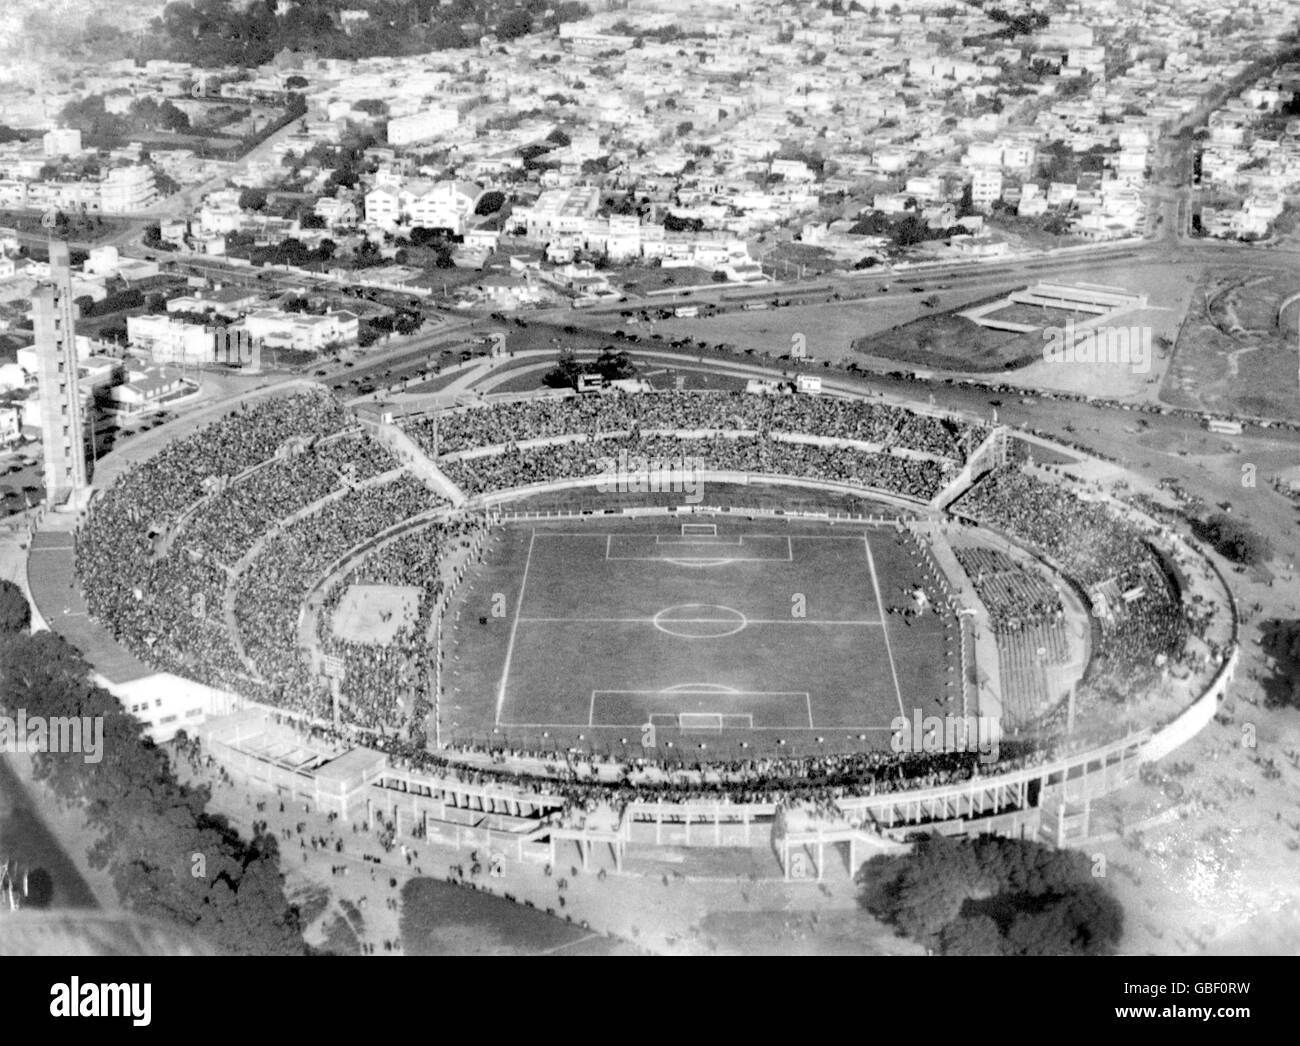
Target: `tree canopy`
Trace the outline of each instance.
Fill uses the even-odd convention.
[[[1271,557],[1271,548],[1267,540],[1256,532],[1245,522],[1226,513],[1216,513],[1196,525],[1197,534],[1228,559],[1249,566],[1255,566]]]
[[[31,623],[31,608],[21,588],[12,580],[4,579],[0,581],[0,634],[8,634],[27,631]]]
[[[907,855],[876,857],[863,866],[858,876],[860,905],[907,937],[941,954],[1015,955],[1110,954],[1123,929],[1123,911],[1116,899],[1093,878],[1089,859],[1078,851],[1057,849],[1026,840],[985,836],[970,840],[934,835],[920,839]]]
[[[91,717],[103,720],[102,761],[88,764],[80,753],[36,753],[35,772],[63,801],[81,807],[95,839],[88,852],[91,865],[108,871],[124,907],[142,915],[187,927],[222,951],[235,954],[302,954],[304,949],[297,912],[286,899],[275,837],[259,832],[246,842],[223,817],[207,812],[208,790],[178,782],[167,753],[142,734],[142,726],[108,691],[90,681],[89,667],[76,650],[51,631],[29,636],[12,632],[0,635],[0,700],[8,713],[21,706],[29,715]],[[195,855],[203,855],[200,875]]]

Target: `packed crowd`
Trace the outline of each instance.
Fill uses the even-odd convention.
[[[260,676],[274,687],[280,703],[292,704],[296,694],[311,687],[304,677],[303,653],[298,641],[299,612],[305,595],[343,555],[396,524],[437,507],[440,502],[423,484],[405,474],[378,487],[352,490],[320,507],[317,512],[271,534],[240,580],[235,603],[236,618],[246,654],[256,666]]]
[[[1023,567],[1005,552],[987,548],[955,547],[953,551],[959,563],[969,578],[988,613],[993,629],[1000,633],[1018,631],[1037,624],[1061,622],[1064,616],[1064,608],[1060,594],[1041,574]]]
[[[349,435],[305,447],[301,453],[277,458],[253,470],[202,504],[182,529],[178,543],[205,556],[212,555],[231,565],[278,521],[285,520],[342,487],[369,480],[398,466],[387,448],[361,435]]]
[[[885,491],[929,501],[942,489],[952,467],[935,461],[865,451],[849,446],[829,446],[778,441],[759,437],[680,439],[662,436],[606,438],[589,442],[549,444],[530,448],[509,447],[496,454],[444,461],[441,468],[468,496],[534,484],[601,475],[621,453],[666,465],[683,460],[705,469],[807,478]]]
[[[344,659],[345,672],[340,689],[348,721],[369,729],[398,728],[408,723],[419,729],[431,708],[428,698],[432,685],[433,658],[438,654],[429,632],[446,587],[446,567],[452,550],[467,549],[484,528],[481,519],[465,518],[433,522],[381,546],[329,591],[318,619],[317,640],[323,653]],[[399,627],[389,642],[378,644],[351,641],[334,634],[333,617],[346,592],[354,585],[416,586],[419,590],[419,604],[413,619]]]
[[[464,765],[463,756],[484,754],[486,750],[459,746],[434,753],[396,736],[368,737],[365,743],[386,753],[394,766],[411,771],[440,775],[464,784],[505,786],[528,794],[556,796],[570,812],[589,809],[600,803],[611,803],[621,809],[631,802],[660,803],[711,801],[725,803],[832,803],[839,799],[895,793],[964,782],[1041,764],[1053,754],[1036,745],[1004,741],[997,763],[981,763],[977,753],[896,753],[880,751],[805,757],[772,757],[700,763],[674,759],[639,758],[602,764],[618,772],[597,778],[597,762],[591,757],[500,748],[492,750],[501,763],[490,767]],[[522,759],[547,760],[546,773],[525,773],[508,769],[508,762]],[[325,727],[294,724],[313,740],[336,742],[346,740]]]
[[[761,433],[793,433],[870,443],[886,449],[900,447],[962,462],[988,433],[979,425],[918,413],[877,401],[819,396],[769,396],[744,393],[667,391],[652,393],[534,399],[440,413],[411,422],[407,431],[428,454],[439,456],[498,444],[581,433],[592,435],[662,431],[728,430]]]
[[[1039,550],[1068,577],[1091,593],[1103,590],[1137,593],[1131,601],[1120,598],[1109,601],[1105,613],[1098,616],[1098,635],[1089,672],[1094,681],[1105,675],[1107,689],[1117,696],[1127,696],[1147,683],[1151,670],[1170,658],[1180,658],[1191,630],[1191,622],[1157,554],[1138,527],[1102,502],[1085,500],[1070,490],[1041,483],[1015,469],[1001,469],[988,474],[957,503],[957,510]]]
[[[248,681],[221,619],[221,598],[229,578],[223,566],[201,548],[174,547],[162,555],[159,550],[186,511],[210,495],[214,481],[236,477],[269,460],[289,443],[311,443],[348,428],[350,418],[337,401],[323,392],[303,392],[249,403],[184,439],[171,443],[155,456],[129,470],[95,500],[76,536],[76,570],[91,614],[108,627],[122,644],[149,664],[219,686],[241,689]],[[233,491],[239,484],[235,479],[226,490]]]

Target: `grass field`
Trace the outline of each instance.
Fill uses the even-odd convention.
[[[401,930],[404,955],[614,955],[635,953],[631,947],[598,935],[546,913],[495,896],[429,878],[413,878],[402,889]]]
[[[864,338],[854,344],[858,351],[929,368],[982,372],[1014,369],[1041,358],[1043,340],[1040,333],[1022,334],[984,328],[954,312],[922,318],[872,338]]]
[[[922,577],[916,547],[889,528],[716,518],[716,534],[684,533],[677,519],[513,525],[499,531],[482,566],[472,573],[444,634],[449,646],[442,725],[444,738],[496,735],[540,748],[576,743],[611,749],[648,747],[792,752],[887,746],[891,719],[901,714],[961,711],[955,622],[932,612],[910,619],[886,610],[904,606]]]

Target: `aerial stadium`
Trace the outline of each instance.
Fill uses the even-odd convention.
[[[1237,664],[1237,615],[1225,581],[1199,547],[1108,488],[1123,469],[1028,431],[883,395],[853,377],[823,383],[750,381],[745,390],[651,389],[635,382],[595,390],[463,395],[417,409],[381,400],[348,407],[311,382],[285,384],[193,415],[179,435],[101,473],[75,531],[44,527],[33,537],[28,579],[42,616],[76,643],[158,737],[197,733],[233,774],[403,835],[483,848],[511,859],[554,860],[559,847],[607,847],[620,865],[630,846],[771,847],[787,878],[820,878],[841,853],[849,868],[922,832],[989,833],[1062,842],[1088,836],[1091,801],[1128,783],[1211,720]]]

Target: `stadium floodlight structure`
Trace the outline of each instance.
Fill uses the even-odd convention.
[[[33,297],[33,320],[38,371],[39,405],[47,499],[52,506],[67,502],[76,508],[88,487],[83,415],[78,378],[75,338],[75,312],[72,294],[69,252],[66,242],[52,241],[49,246],[50,278],[38,286]]]

